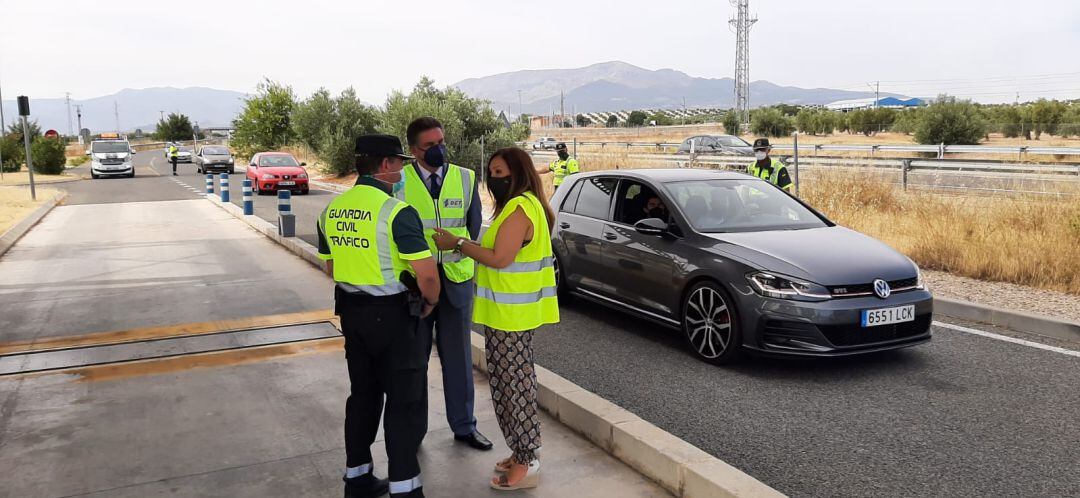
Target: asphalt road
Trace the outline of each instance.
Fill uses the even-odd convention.
[[[932,343],[897,352],[850,359],[802,361],[750,358],[732,367],[714,367],[692,358],[679,333],[576,299],[562,304],[562,324],[543,329],[536,335],[538,363],[599,394],[791,496],[1080,496],[1080,423],[1080,358],[935,326]],[[292,198],[300,237],[314,243],[314,221],[334,194],[313,189],[311,195]],[[194,166],[182,165],[179,179],[139,184],[151,195],[188,195],[203,188],[204,178],[194,173]],[[258,216],[276,221],[276,198],[255,197]],[[69,190],[112,190],[107,181],[67,183]],[[234,202],[240,203],[239,173],[232,178]],[[146,171],[167,173],[163,159]],[[141,166],[150,160],[141,154],[138,159]]]

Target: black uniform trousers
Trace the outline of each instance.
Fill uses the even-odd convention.
[[[176,174],[177,168],[177,157],[175,156],[171,156],[170,159],[172,167],[172,172]]]
[[[370,447],[375,441],[385,401],[385,442],[389,463],[388,476],[391,481],[405,481],[420,474],[417,452],[427,430],[427,356],[418,327],[419,319],[410,314],[405,294],[383,297],[374,297],[351,294],[337,288],[335,293],[337,313],[341,320],[341,329],[345,339],[345,351],[352,391],[346,402],[345,432],[346,462],[350,468],[373,462]]]

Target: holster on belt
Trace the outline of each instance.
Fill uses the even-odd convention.
[[[414,275],[408,272],[402,272],[399,276],[399,280],[407,287],[406,298],[408,303],[410,315],[416,317],[421,317],[423,309],[423,298]]]

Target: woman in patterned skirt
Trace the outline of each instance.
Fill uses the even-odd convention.
[[[542,325],[555,323],[559,320],[550,232],[554,217],[539,177],[529,155],[522,149],[512,147],[497,150],[488,161],[488,188],[495,203],[495,214],[490,227],[478,244],[436,228],[435,243],[442,250],[454,249],[478,262],[473,322],[484,327],[487,359],[493,402],[499,424],[512,455],[496,464],[495,469],[499,475],[490,481],[494,489],[509,490],[537,487],[539,478],[540,424],[537,403],[537,383],[533,357],[532,340],[535,329]]]

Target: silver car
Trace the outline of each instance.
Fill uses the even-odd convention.
[[[200,148],[198,152],[194,157],[194,162],[199,173],[203,174],[214,171],[228,172],[230,174],[235,174],[234,158],[227,146],[215,145],[208,145]]]

